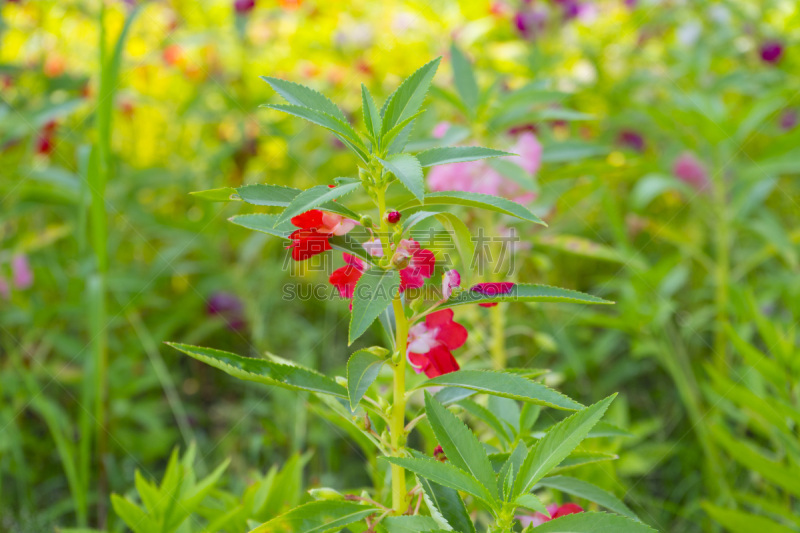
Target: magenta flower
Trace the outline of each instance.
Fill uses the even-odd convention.
[[[770,64],[776,64],[780,59],[783,54],[783,43],[774,40],[763,43],[760,49],[760,56],[763,61]]]
[[[255,0],[235,0],[233,4],[234,4],[234,9],[237,14],[246,14],[250,12],[254,9],[255,5]]]
[[[675,161],[673,167],[673,172],[676,177],[693,188],[698,191],[702,191],[706,189],[710,186],[710,181],[708,173],[704,165],[690,152],[683,152]]]
[[[243,312],[243,305],[240,299],[234,294],[228,292],[221,291],[211,294],[207,302],[207,311],[208,315],[218,317],[225,321],[228,328],[234,331],[240,330],[245,326],[245,322]]]
[[[547,508],[550,518],[541,513],[522,515],[515,516],[524,529],[530,526],[536,527],[546,522],[565,516],[572,514],[576,514],[585,511],[581,507],[573,503],[567,503],[560,506],[556,504],[549,505]]]
[[[410,363],[418,373],[424,372],[430,378],[457,371],[460,367],[450,351],[460,347],[465,343],[468,335],[467,329],[453,320],[454,312],[450,309],[444,309],[430,314],[425,317],[425,321],[414,325],[409,331],[408,340],[407,355]]]
[[[788,131],[795,128],[798,122],[798,115],[796,110],[792,109],[786,109],[781,115],[779,122],[780,126],[784,131]]]
[[[618,143],[622,146],[637,152],[643,152],[645,149],[645,141],[641,134],[633,130],[628,129],[620,131],[618,138]]]
[[[502,295],[510,293],[515,284],[511,282],[488,282],[484,283],[480,283],[470,288],[470,290],[486,296],[491,296]],[[497,305],[497,302],[491,302],[489,303],[480,303],[479,305],[483,307],[493,307]]]
[[[390,224],[395,224],[399,222],[402,216],[400,212],[396,211],[392,211],[387,213],[386,214],[386,221]]]
[[[29,288],[33,283],[34,278],[32,269],[31,269],[27,258],[24,254],[14,255],[11,262],[12,276],[12,284],[16,289],[23,290]]]
[[[529,191],[523,191],[517,183],[506,178],[489,166],[486,160],[475,161],[436,166],[428,174],[428,184],[431,190],[438,191],[454,190],[479,193],[505,197],[521,203],[529,203],[535,199],[535,194]],[[517,164],[530,174],[535,174],[541,166],[542,147],[534,133],[525,132],[520,135],[516,143],[509,150],[520,155],[506,159]]]

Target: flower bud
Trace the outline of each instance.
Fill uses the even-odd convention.
[[[372,228],[374,224],[372,219],[371,216],[367,215],[362,215],[359,221],[362,226],[368,228]]]
[[[386,222],[390,224],[395,224],[399,222],[402,216],[400,212],[396,211],[391,211],[386,213],[385,218]]]
[[[345,496],[336,490],[331,488],[324,487],[320,488],[311,489],[308,491],[310,495],[313,499],[318,501],[323,500],[344,500]]]
[[[364,350],[378,357],[384,358],[390,353],[388,349],[378,346],[373,346]]]
[[[336,382],[340,385],[347,387],[347,381],[345,377],[341,376],[336,376],[335,379]]]

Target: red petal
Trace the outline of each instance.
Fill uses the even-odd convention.
[[[328,241],[329,235],[317,233],[315,230],[301,229],[294,232],[289,236],[292,240],[292,258],[297,261],[301,261],[331,249],[331,247]]]
[[[342,298],[352,298],[353,296],[355,287],[362,274],[360,270],[350,265],[347,265],[334,271],[329,278],[329,282],[335,286]]]
[[[430,278],[434,272],[435,264],[435,256],[430,250],[424,249],[418,249],[413,255],[409,266],[415,269],[419,274],[425,278]]]
[[[467,339],[468,333],[467,329],[459,323],[451,321],[440,325],[436,337],[438,341],[439,341],[449,349],[453,350],[463,346]]]
[[[424,278],[414,269],[410,267],[400,270],[400,275],[401,281],[400,288],[400,292],[402,292],[407,288],[421,288],[424,284]]]
[[[423,371],[427,369],[430,364],[427,354],[421,354],[412,352],[408,352],[408,359],[416,369]]]
[[[304,229],[315,229],[323,225],[322,217],[323,215],[322,211],[316,210],[311,210],[292,218],[291,223],[297,227]]]
[[[452,354],[445,346],[436,346],[426,354],[430,364],[424,369],[427,377],[431,378],[459,370],[459,366]]]
[[[560,506],[552,515],[552,520],[563,516],[583,512],[583,508],[573,503],[568,503]]]
[[[433,328],[453,321],[454,313],[452,309],[441,309],[443,310],[436,311],[426,316],[425,322],[428,327]]]
[[[479,306],[489,308],[497,306],[498,304],[497,302],[493,302],[491,303],[479,303]]]
[[[347,264],[352,266],[356,268],[362,272],[365,270],[364,266],[365,266],[363,261],[357,257],[353,255],[347,253],[343,253],[343,258]]]

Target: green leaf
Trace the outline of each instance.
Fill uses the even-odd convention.
[[[526,493],[517,498],[515,503],[519,506],[537,512],[544,514],[546,516],[550,516],[550,514],[545,506],[538,497],[531,493]]]
[[[498,496],[494,473],[485,450],[477,438],[465,424],[438,402],[426,391],[425,396],[426,415],[438,442],[442,447],[449,461],[457,467],[471,474],[484,486],[488,488],[496,500]]]
[[[233,200],[232,195],[237,193],[236,189],[231,187],[218,188],[191,192],[189,194],[204,200],[214,202],[225,202]]]
[[[288,239],[290,235],[296,228],[290,224],[285,224],[278,227],[274,227],[279,215],[263,214],[249,214],[245,215],[236,215],[228,219],[232,223],[245,228],[265,233],[282,238]]]
[[[503,496],[505,501],[509,501],[513,494],[513,486],[518,476],[519,470],[527,455],[528,450],[524,442],[521,439],[515,446],[511,453],[507,454],[507,458],[498,471],[498,484],[502,483]],[[513,481],[509,484],[505,483],[506,478]]]
[[[473,241],[471,231],[461,218],[452,213],[445,212],[436,214],[435,217],[448,233],[452,240],[460,257],[462,266],[462,272],[466,272],[470,269],[472,260],[475,254],[475,245]],[[447,267],[452,267],[452,261],[448,262],[442,264]]]
[[[242,380],[258,382],[290,389],[328,394],[342,398],[348,398],[346,389],[328,377],[305,368],[272,362],[268,360],[243,357],[229,352],[177,343],[165,343],[170,346],[198,360],[223,371]]]
[[[288,222],[292,218],[322,205],[333,200],[348,194],[361,187],[361,182],[356,182],[337,186],[332,188],[325,185],[319,185],[301,192],[294,198],[277,220],[276,225]]]
[[[267,83],[277,92],[290,104],[307,108],[331,115],[341,121],[347,123],[347,119],[341,109],[326,97],[322,94],[306,86],[289,81],[271,77],[261,76],[259,77]]]
[[[488,394],[537,404],[563,410],[581,410],[584,406],[562,394],[539,383],[515,374],[499,371],[459,370],[425,381],[419,385],[420,388],[441,386],[462,388]]]
[[[554,468],[574,450],[603,415],[615,396],[615,394],[570,416],[552,427],[547,433],[530,451],[520,470],[515,491],[517,495],[529,492],[535,484]]]
[[[420,111],[410,117],[397,124],[382,137],[381,145],[389,147],[388,153],[397,153],[402,151],[408,141],[408,138],[413,127],[413,123],[420,114],[424,111]]]
[[[636,514],[624,503],[612,494],[601,488],[589,482],[572,477],[564,476],[555,476],[542,479],[537,485],[541,487],[551,488],[570,495],[586,499],[619,514],[638,521],[640,520]]]
[[[413,516],[388,516],[380,522],[386,529],[387,533],[409,533],[428,532],[441,530],[438,523],[431,517],[419,515]]]
[[[111,494],[111,502],[115,512],[135,533],[150,533],[161,529],[152,517],[131,501],[116,494]]]
[[[786,526],[764,516],[760,516],[735,509],[723,508],[706,502],[702,502],[702,507],[709,514],[713,520],[722,526],[731,533],[752,533],[756,532],[771,533],[796,533],[797,530]]]
[[[462,102],[467,110],[472,114],[477,110],[479,94],[479,90],[472,67],[469,61],[454,42],[451,46],[451,59],[454,76],[455,85]]]
[[[364,145],[362,140],[349,124],[327,113],[304,107],[295,105],[273,104],[265,104],[260,107],[264,107],[277,110],[308,120],[313,123],[323,127],[334,133],[342,142],[348,146],[365,162],[369,162],[369,156]]]
[[[616,454],[578,449],[574,451],[565,459],[559,463],[558,467],[551,471],[552,474],[560,474],[564,472],[573,470],[576,468],[586,465],[615,460],[620,457]]]
[[[426,207],[433,205],[459,205],[483,209],[500,213],[516,217],[531,222],[546,226],[547,224],[525,207],[517,203],[507,199],[486,194],[458,191],[429,192],[425,197],[424,202]]]
[[[383,119],[381,131],[383,135],[390,130],[397,124],[410,117],[418,111],[424,100],[441,58],[441,56],[423,66],[401,83],[397,90],[391,95],[387,101],[383,115]]]
[[[470,475],[450,464],[430,459],[425,459],[398,457],[382,457],[381,459],[397,465],[433,482],[457,490],[467,493],[491,505],[494,499],[488,489]]]
[[[407,154],[396,154],[386,159],[386,160],[378,158],[384,168],[394,174],[403,185],[420,201],[424,201],[425,196],[423,172],[419,162],[413,155]]]
[[[253,205],[268,206],[287,207],[302,190],[284,186],[265,184],[254,184],[237,188],[236,191],[243,201]]]
[[[347,501],[314,501],[295,508],[269,521],[250,531],[250,533],[264,533],[287,529],[299,533],[322,533],[330,531],[340,531],[345,526],[360,521],[377,512],[378,508]]]
[[[431,513],[437,521],[441,520],[449,527],[457,532],[464,533],[475,533],[475,528],[468,511],[463,501],[455,489],[434,483],[425,478],[418,477],[423,492],[423,496]]]
[[[381,313],[390,305],[393,298],[398,292],[400,284],[400,274],[395,270],[384,271],[376,269],[371,269],[364,272],[360,278],[354,290],[353,305],[349,330],[349,345],[360,337]]]
[[[482,421],[490,427],[498,438],[507,443],[512,442],[513,438],[509,433],[506,427],[495,414],[485,407],[472,400],[465,398],[455,402],[463,408],[474,417]]]
[[[381,117],[373,98],[364,84],[362,84],[362,110],[365,126],[375,142],[379,144],[381,136],[380,134],[381,122]]]
[[[370,386],[376,379],[385,359],[377,356],[369,350],[360,350],[352,354],[347,364],[347,387],[351,410],[355,410],[359,402]]]
[[[428,167],[453,163],[473,161],[483,159],[496,157],[511,156],[515,154],[498,150],[481,147],[442,147],[434,148],[418,153],[417,157],[422,167]]]
[[[480,303],[503,302],[556,302],[590,304],[613,304],[614,302],[576,291],[544,285],[516,283],[508,293],[495,295],[486,295],[470,290],[464,290],[437,308],[437,310],[462,305]]]
[[[536,533],[656,533],[655,530],[644,524],[622,516],[598,512],[582,512],[561,517],[544,523],[530,530]]]

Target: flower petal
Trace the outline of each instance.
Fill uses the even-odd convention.
[[[291,223],[295,226],[302,229],[317,229],[323,225],[323,212],[319,210],[311,210],[291,218]]]

